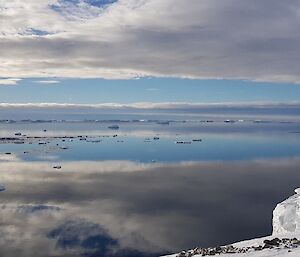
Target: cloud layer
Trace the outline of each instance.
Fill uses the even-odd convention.
[[[17,78],[7,78],[1,79],[0,77],[0,86],[3,85],[17,85],[18,81],[22,80],[21,79]]]
[[[107,109],[161,109],[165,110],[178,109],[188,110],[193,109],[195,110],[200,109],[210,108],[214,109],[235,108],[291,108],[300,109],[300,102],[283,103],[277,102],[230,102],[208,103],[199,103],[177,102],[138,102],[136,103],[109,103],[93,104],[59,103],[0,103],[0,109],[11,108],[46,108],[71,109],[76,108]]]
[[[300,0],[263,0],[244,1],[236,0],[191,0],[187,2],[179,0],[120,0],[116,1],[50,0],[37,1],[33,0],[23,1],[12,0],[0,2],[0,60],[0,77],[84,77],[129,78],[144,76],[169,76],[199,78],[225,78],[259,80],[282,82],[300,82],[300,76],[298,66],[300,55],[300,38],[299,34],[300,18],[299,14]]]

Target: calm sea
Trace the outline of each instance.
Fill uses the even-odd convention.
[[[300,185],[300,122],[296,121],[246,119],[242,120],[206,119],[185,119],[164,117],[160,119],[156,116],[146,120],[139,117],[117,117],[96,120],[42,121],[0,121],[0,231],[0,256],[32,256],[143,257],[157,256],[199,246],[214,246],[271,234],[272,211],[276,204],[291,195],[294,189]]]

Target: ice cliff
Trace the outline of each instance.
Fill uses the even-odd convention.
[[[284,201],[278,204],[277,205],[273,212],[273,236],[293,233],[291,234],[300,234],[300,188],[296,189],[295,190],[296,194],[290,197]]]

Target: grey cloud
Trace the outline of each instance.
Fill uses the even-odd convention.
[[[0,120],[5,120],[44,119],[74,119],[78,120],[89,119],[100,119],[99,114],[108,113],[112,115],[117,115],[112,119],[143,119],[155,120],[163,119],[167,120],[208,119],[222,120],[231,119],[259,119],[287,121],[299,121],[300,105],[298,102],[285,103],[273,102],[262,102],[218,103],[198,103],[176,102],[165,102],[157,103],[141,102],[128,104],[118,103],[90,104],[51,103],[0,103]],[[125,118],[124,114],[131,115],[131,118],[128,116]],[[56,109],[55,113],[49,110]]]
[[[298,68],[300,38],[298,34],[300,22],[298,13],[300,1],[258,0],[250,1],[226,0],[222,1],[212,0],[199,1],[193,0],[187,3],[177,0],[168,1],[148,0],[144,1],[134,0],[120,0],[101,12],[99,16],[86,20],[83,24],[82,19],[70,21],[49,9],[46,1],[42,4],[34,5],[30,2],[32,10],[38,9],[40,13],[27,22],[19,24],[17,17],[27,14],[23,9],[3,21],[1,41],[0,45],[2,50],[0,56],[3,63],[0,67],[0,76],[20,77],[37,76],[129,78],[146,75],[163,76],[173,76],[197,78],[224,78],[294,82],[298,83],[300,79]],[[37,30],[46,30],[56,34],[43,36],[15,36],[7,33],[4,28],[18,26],[26,31],[28,23]],[[43,18],[42,26],[37,24]],[[15,2],[13,7],[17,7],[19,3]],[[5,14],[7,8],[0,11]],[[49,24],[47,30],[45,22]]]

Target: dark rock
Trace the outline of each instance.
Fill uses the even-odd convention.
[[[279,245],[281,241],[279,238],[275,238],[271,240],[265,240],[262,242],[266,245],[264,246],[279,246]]]

